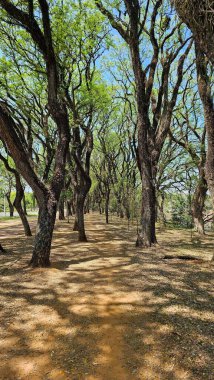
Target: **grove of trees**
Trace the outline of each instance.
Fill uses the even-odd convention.
[[[107,225],[113,213],[131,223],[138,223],[136,247],[149,247],[157,243],[156,230],[157,223],[196,229],[199,234],[205,234],[208,221],[212,228],[214,196],[214,118],[213,95],[213,15],[212,2],[153,0],[101,1],[97,0],[61,1],[34,0],[18,1],[0,0],[0,208],[7,202],[11,217],[16,210],[22,222],[25,235],[32,236],[27,213],[26,200],[30,193],[34,211],[38,206],[38,220],[30,266],[50,266],[50,255],[53,232],[58,210],[59,219],[69,219],[71,215],[75,216],[73,229],[77,231],[79,242],[87,242],[87,233],[84,221],[85,213],[95,211],[105,215]]]

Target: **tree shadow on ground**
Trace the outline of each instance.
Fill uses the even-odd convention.
[[[96,240],[96,244],[89,242],[81,245],[75,242],[76,236],[65,223],[57,224],[52,252],[52,268],[31,270],[23,267],[31,253],[30,244],[23,253],[21,249],[24,239],[11,236],[11,248],[16,243],[17,249],[10,259],[10,263],[1,275],[0,301],[2,308],[0,313],[1,323],[0,345],[1,344],[0,378],[7,380],[29,379],[114,380],[139,379],[184,380],[211,380],[213,376],[214,333],[213,266],[207,262],[200,263],[161,260],[166,249],[160,246],[148,251],[135,249],[133,230],[127,231],[118,219],[116,225],[106,226],[101,217],[92,214],[87,220],[87,229],[92,240]],[[169,234],[168,242],[173,238]],[[178,236],[173,243],[177,244]]]

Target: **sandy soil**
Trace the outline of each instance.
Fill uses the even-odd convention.
[[[19,221],[1,221],[0,226],[1,243],[10,250],[8,254],[0,256],[1,289],[0,294],[0,380],[7,380],[134,380],[191,380],[214,380],[214,338],[213,265],[209,262],[214,250],[214,241],[211,235],[202,240],[186,231],[159,231],[158,238],[160,244],[149,251],[134,248],[135,228],[127,229],[127,225],[116,218],[112,219],[110,225],[106,226],[102,217],[96,214],[87,216],[88,243],[77,243],[77,233],[72,231],[72,225],[65,222],[57,223],[54,236],[52,255],[52,267],[48,269],[30,269],[26,265],[30,257],[33,243],[32,238],[24,238]],[[201,259],[194,261],[172,260],[162,260],[165,253],[176,254],[192,254]],[[35,221],[31,220],[31,225],[35,228]]]

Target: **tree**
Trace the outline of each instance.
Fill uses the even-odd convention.
[[[214,121],[214,106],[212,92],[211,78],[211,74],[209,74],[209,67],[205,56],[198,47],[196,42],[196,57],[197,79],[199,92],[203,106],[205,123],[207,138],[208,148],[207,146],[206,163],[205,171],[206,173],[206,180],[211,194],[213,206],[214,204],[214,127],[213,129]]]
[[[4,164],[5,167],[8,172],[12,174],[15,178],[15,187],[16,191],[15,198],[12,204],[12,205],[14,209],[14,206],[18,213],[23,225],[26,237],[27,236],[32,236],[31,230],[27,219],[25,211],[24,211],[22,206],[22,202],[24,195],[24,190],[21,181],[20,176],[16,169],[12,168],[10,164],[8,159],[6,158],[0,153],[0,159]]]
[[[108,19],[114,29],[116,29],[128,46],[134,75],[136,94],[137,125],[138,141],[138,164],[141,175],[142,183],[141,214],[141,230],[138,236],[136,246],[150,246],[156,242],[155,225],[155,206],[156,202],[155,185],[156,169],[165,140],[170,127],[173,111],[177,98],[180,85],[182,81],[184,65],[185,60],[191,48],[192,42],[187,43],[191,38],[183,39],[182,34],[181,25],[171,22],[171,19],[166,19],[163,1],[156,1],[153,6],[148,0],[146,7],[141,7],[139,1],[132,2],[124,0],[121,5],[118,13],[118,8],[113,10],[108,8],[109,2],[105,7],[101,1],[95,0],[97,6],[100,10]],[[142,40],[150,44],[147,51],[151,57],[143,60],[141,52],[142,46]],[[178,56],[177,69],[177,75],[175,75],[174,62]],[[172,69],[176,79],[171,87],[172,79]],[[162,70],[158,73],[160,65]],[[173,39],[177,34],[177,40]]]
[[[170,133],[172,139],[186,151],[190,157],[192,162],[191,165],[197,169],[197,175],[196,184],[192,201],[192,214],[196,230],[202,235],[205,233],[204,228],[203,212],[204,212],[205,201],[208,188],[205,174],[206,154],[206,148],[205,144],[206,140],[206,131],[203,118],[201,116],[202,109],[200,99],[198,92],[195,88],[195,82],[194,78],[195,68],[193,66],[192,73],[186,83],[183,92],[181,100],[174,115],[172,127]]]
[[[31,261],[32,266],[50,266],[50,252],[53,230],[55,222],[57,205],[64,182],[65,166],[70,136],[70,132],[68,114],[66,105],[61,96],[61,90],[62,86],[58,61],[54,47],[49,9],[48,3],[44,0],[40,0],[37,6],[30,0],[27,5],[20,8],[9,1],[1,0],[0,3],[1,7],[6,13],[8,23],[13,24],[26,31],[31,38],[33,43],[41,53],[45,63],[45,72],[47,79],[48,111],[57,127],[57,133],[58,141],[55,158],[55,165],[50,186],[46,186],[37,175],[32,166],[28,156],[17,132],[17,125],[12,116],[6,102],[0,102],[0,136],[7,146],[18,170],[31,187],[35,193],[39,207],[39,211],[38,224],[33,253]],[[41,14],[40,24],[38,22],[38,14]]]

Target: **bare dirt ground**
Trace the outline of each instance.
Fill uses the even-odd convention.
[[[48,269],[31,269],[26,266],[31,254],[33,239],[23,237],[20,221],[0,221],[0,233],[1,243],[10,250],[8,254],[0,256],[1,287],[0,292],[0,380],[7,380],[159,380],[214,380],[214,337],[213,266],[210,262],[214,249],[214,237],[210,235],[201,240],[185,231],[159,231],[158,235],[159,245],[149,250],[136,249],[134,245],[136,232],[133,226],[128,232],[127,225],[116,218],[112,218],[110,226],[106,226],[102,217],[94,214],[86,217],[86,228],[88,232],[89,243],[77,243],[77,233],[72,231],[72,225],[65,222],[57,222],[54,236],[52,254],[52,267]],[[172,260],[162,260],[165,254],[190,254],[203,259],[194,261]],[[31,225],[35,226],[35,221],[31,219]]]

